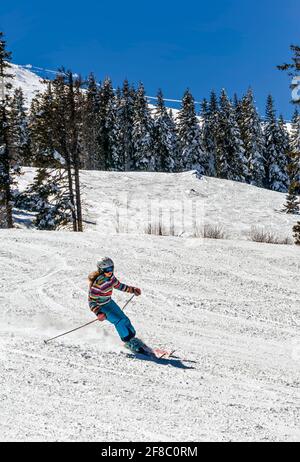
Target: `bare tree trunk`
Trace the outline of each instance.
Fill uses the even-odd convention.
[[[68,183],[70,199],[71,204],[72,208],[71,215],[72,213],[73,231],[76,232],[78,231],[77,217],[75,203],[73,186],[73,182],[71,164],[70,156],[68,154],[64,157],[66,158],[67,165]]]
[[[71,157],[74,170],[75,191],[75,195],[77,222],[77,231],[81,232],[83,231],[82,212],[81,200],[79,168],[80,164],[79,156],[78,141],[78,133],[76,123],[76,112],[75,103],[74,86],[73,77],[71,72],[68,73],[69,95],[70,124],[70,146],[71,152],[70,157]]]
[[[63,154],[63,156],[66,162],[66,167],[68,179],[68,185],[70,201],[72,209],[71,212],[72,219],[73,231],[76,232],[78,231],[77,220],[76,207],[75,203],[74,190],[73,182],[72,167],[71,160],[65,140],[61,139],[61,143]]]
[[[77,217],[78,231],[81,232],[83,231],[82,210],[81,201],[80,182],[79,170],[78,165],[75,169],[75,185],[76,197],[76,201]]]

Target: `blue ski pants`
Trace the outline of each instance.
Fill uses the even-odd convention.
[[[129,319],[117,304],[117,303],[112,300],[104,305],[100,306],[99,305],[99,309],[98,313],[104,313],[108,321],[114,325],[122,341],[127,342],[137,334],[134,328]]]

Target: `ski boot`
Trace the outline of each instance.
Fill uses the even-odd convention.
[[[150,352],[148,347],[140,340],[138,338],[134,337],[123,345],[134,353],[138,353],[142,354],[149,355]]]

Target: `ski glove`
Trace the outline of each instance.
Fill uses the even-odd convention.
[[[135,296],[140,296],[141,294],[141,289],[137,288],[134,288],[134,292]]]
[[[105,313],[101,313],[100,311],[97,316],[98,320],[102,322],[102,321],[106,320],[106,316]]]

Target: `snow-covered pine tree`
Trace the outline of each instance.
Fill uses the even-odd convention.
[[[278,126],[279,130],[278,133],[278,140],[279,150],[282,154],[282,164],[287,177],[287,189],[290,183],[289,178],[289,174],[288,172],[290,160],[290,138],[286,123],[282,115],[280,115],[278,121]]]
[[[38,168],[32,184],[27,188],[25,197],[19,199],[20,206],[35,213],[35,217],[34,224],[37,229],[44,230],[55,230],[67,227],[72,223],[72,208],[70,201],[67,178],[64,170],[52,168],[53,169]]]
[[[11,53],[6,50],[6,42],[4,38],[4,34],[0,31],[0,227],[5,228],[13,228],[13,214],[12,216],[14,197],[13,188],[16,178],[20,173],[20,169],[18,164],[12,155],[9,132],[10,131],[9,120],[9,112],[8,108],[9,102],[8,91],[11,87],[10,80],[13,76],[9,71],[10,67]]]
[[[278,121],[279,131],[279,144],[280,142],[282,146],[281,150],[286,153],[287,152],[289,151],[290,147],[290,138],[289,133],[287,129],[286,122],[284,119],[282,113],[279,117]]]
[[[256,108],[252,89],[250,88],[247,93],[240,102],[237,111],[237,118],[245,151],[245,156],[247,160],[248,175],[247,180],[250,184],[260,187],[263,187],[265,178],[264,159],[264,141],[261,121]]]
[[[174,114],[171,108],[168,112],[171,130],[174,134],[176,141],[176,149],[173,153],[174,169],[175,173],[181,171],[181,154],[179,146],[178,135],[177,127],[174,115]]]
[[[114,148],[113,151],[113,165],[114,169],[122,171],[130,171],[133,167],[133,153],[134,151],[132,135],[133,131],[133,117],[134,111],[135,91],[134,87],[130,87],[128,80],[125,80],[122,89],[116,95],[116,117],[115,122],[116,126],[114,135],[117,142],[113,143]]]
[[[297,109],[296,109],[292,119],[292,126],[290,140],[290,146],[289,165],[288,167],[289,171],[290,181],[293,181],[297,183],[296,194],[300,196],[300,115]]]
[[[119,100],[120,100],[122,95],[122,91],[120,87],[118,86],[115,91],[115,97]]]
[[[284,212],[290,214],[299,214],[300,212],[300,206],[299,195],[298,197],[297,192],[299,189],[299,185],[296,181],[292,181],[289,186],[288,194],[286,198],[286,202],[284,206]]]
[[[241,129],[242,108],[243,97],[241,100],[235,92],[231,102],[234,110],[235,116],[236,121],[240,129]]]
[[[294,236],[295,240],[295,244],[298,245],[300,245],[300,221],[298,221],[296,225],[293,228]]]
[[[171,172],[175,171],[175,164],[176,154],[178,147],[176,128],[175,127],[173,121],[170,117],[165,106],[162,91],[159,89],[157,96],[157,105],[154,112],[154,123],[153,140],[156,163],[155,167],[156,171]]]
[[[245,155],[245,151],[241,137],[240,130],[235,117],[235,111],[224,89],[223,89],[221,93],[219,108],[218,148],[217,151],[217,174],[219,177],[231,180],[245,182],[248,175],[247,161]]]
[[[290,48],[293,54],[292,61],[291,63],[285,63],[282,65],[277,66],[278,69],[284,71],[288,71],[288,75],[291,77],[292,76],[299,76],[300,66],[300,46],[296,45],[291,45]],[[293,89],[298,86],[297,82],[291,85],[292,90]],[[298,103],[299,105],[299,101],[297,101],[296,104]]]
[[[45,91],[36,95],[33,99],[31,105],[29,117],[29,126],[31,145],[33,166],[38,167],[50,168],[54,166],[57,157],[63,157],[55,150],[55,123],[54,118],[56,115],[54,108],[54,98],[52,90],[52,82],[47,82]]]
[[[237,94],[238,93],[234,93],[232,101],[232,104],[236,113],[236,117],[237,121],[238,121],[240,106],[241,108],[241,102]]]
[[[31,156],[30,147],[30,142],[28,124],[28,118],[25,107],[23,92],[21,88],[17,88],[14,92],[13,96],[10,100],[9,107],[9,138],[11,154],[15,161],[24,166],[30,165]]]
[[[238,96],[235,92],[231,102],[233,107],[236,121],[241,131],[242,121],[242,105],[244,97],[241,99],[240,100]]]
[[[287,167],[287,155],[283,133],[276,118],[276,112],[274,106],[274,100],[270,94],[267,99],[266,116],[266,120],[264,126],[265,157],[265,166],[266,176],[265,185],[270,189],[281,192],[287,192],[289,179],[286,169]]]
[[[204,174],[205,170],[205,155],[202,144],[202,135],[199,121],[196,115],[194,98],[189,90],[187,89],[184,94],[182,101],[181,108],[178,114],[177,124],[178,136],[178,142],[181,158],[181,168],[184,170],[197,170],[200,174]]]
[[[202,104],[202,111],[201,115],[202,119],[202,144],[204,152],[205,161],[204,164],[205,174],[212,177],[216,176],[216,155],[217,151],[218,129],[218,104],[217,97],[214,91],[212,91],[210,96],[210,100],[208,103],[205,99]]]
[[[91,73],[88,78],[88,85],[83,106],[82,135],[83,150],[82,155],[82,163],[84,168],[90,170],[94,170],[98,168],[97,160],[100,157],[98,141],[99,137],[98,130],[98,121],[100,106],[99,94],[96,81],[94,75]]]
[[[109,140],[109,147],[111,154],[111,164],[109,170],[121,171],[124,170],[124,154],[121,150],[122,133],[122,129],[120,117],[120,113],[119,113],[121,101],[120,88],[116,93],[114,97],[110,100],[107,112],[107,125]]]
[[[206,136],[204,135],[207,135],[206,130],[205,130],[208,118],[208,102],[206,98],[205,97],[201,103],[201,109],[200,114],[201,118],[202,138],[202,145],[205,150],[205,152],[207,151],[206,146],[204,148],[204,144],[208,144],[206,141]],[[205,173],[207,169],[208,168],[205,168]]]
[[[112,157],[113,155],[110,143],[110,137],[111,121],[110,119],[111,115],[112,101],[114,98],[114,93],[111,80],[107,77],[101,85],[99,89],[99,112],[97,120],[98,130],[97,136],[98,140],[97,158],[96,161],[97,165],[97,169],[104,170],[108,170],[113,168],[113,161]]]
[[[40,222],[47,228],[48,221],[52,230],[53,223],[58,226],[58,219],[52,219],[49,210],[56,214],[58,210],[61,214],[62,223],[65,223],[66,216],[69,216],[74,231],[82,231],[81,205],[79,180],[80,138],[80,126],[81,120],[77,113],[77,98],[81,99],[79,92],[80,83],[74,82],[72,72],[66,72],[62,69],[51,83],[48,82],[46,91],[33,100],[30,125],[32,144],[32,150],[34,154],[36,165],[45,170],[38,173],[34,187],[33,195],[40,189],[43,199],[40,206],[45,209],[39,213],[47,215],[47,219]],[[49,195],[45,202],[46,193]],[[51,171],[45,169],[51,167]]]
[[[289,176],[289,186],[287,198],[286,203],[284,206],[284,211],[287,213],[298,214],[300,211],[300,117],[298,111],[296,110],[293,116],[292,120],[292,124],[290,140],[290,147],[288,157],[288,165],[287,169]]]
[[[70,200],[68,176],[66,170],[66,162],[62,154],[57,150],[59,146],[57,128],[58,117],[61,122],[61,115],[57,99],[54,95],[52,89],[53,84],[48,81],[46,89],[43,93],[39,94],[32,100],[29,123],[32,155],[34,166],[38,167],[33,183],[28,187],[24,194],[21,194],[18,199],[18,207],[27,209],[36,213],[34,225],[39,229],[48,230],[53,230],[74,221],[74,205],[72,205]],[[59,85],[56,81],[54,85]]]
[[[297,108],[292,121],[292,132],[290,142],[290,155],[289,172],[291,181],[295,181],[300,184],[300,120]],[[290,63],[284,63],[283,65],[277,66],[279,70],[288,71],[289,77],[298,77],[300,69],[300,45],[291,45],[290,48],[293,55]],[[291,87],[292,91],[297,90],[298,86],[297,80],[292,82]],[[295,99],[293,95],[293,102],[299,106],[300,102],[296,91]]]
[[[134,103],[133,124],[132,138],[134,150],[133,157],[133,170],[155,171],[155,159],[153,147],[153,120],[151,116],[147,100],[145,94],[144,86],[140,82],[136,95]]]
[[[123,133],[123,128],[122,124],[123,116],[123,107],[122,92],[119,86],[116,91],[114,100],[113,101],[114,108],[110,109],[113,125],[109,135],[110,139],[110,143],[112,151],[112,169],[116,171],[125,171],[125,157],[123,147],[123,140],[124,142]]]

